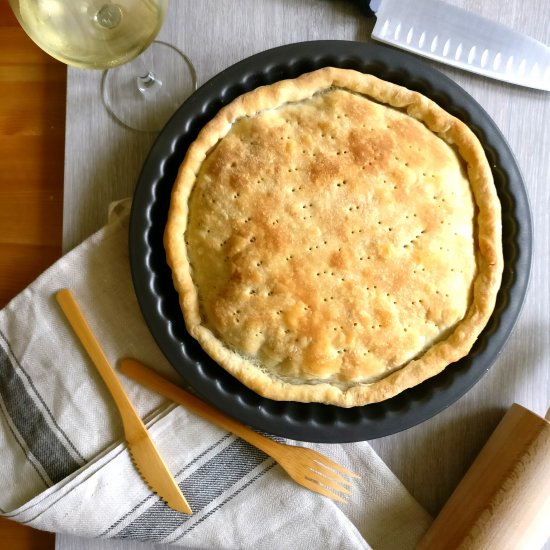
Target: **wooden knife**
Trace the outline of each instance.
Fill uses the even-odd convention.
[[[56,293],[56,299],[81,343],[89,355],[111,394],[121,415],[125,436],[132,461],[143,479],[152,490],[173,509],[186,514],[192,514],[192,510],[152,440],[146,428],[130,400],[114,371],[74,297],[69,289],[62,289]]]

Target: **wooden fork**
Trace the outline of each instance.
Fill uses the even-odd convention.
[[[321,454],[309,448],[292,446],[277,442],[261,435],[237,421],[225,415],[188,392],[170,382],[135,359],[122,359],[120,369],[123,373],[145,386],[181,405],[207,420],[231,432],[271,456],[288,474],[297,483],[312,491],[328,497],[339,502],[346,503],[345,499],[336,493],[351,494],[348,488],[351,484],[342,474],[354,478],[360,478],[357,474],[345,468]]]

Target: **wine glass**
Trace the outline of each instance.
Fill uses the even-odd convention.
[[[163,24],[168,6],[168,0],[9,0],[13,11],[24,30],[37,45],[51,56],[71,66],[90,69],[106,69],[102,75],[101,88],[103,100],[108,111],[126,127],[143,131],[159,131],[176,109],[196,89],[196,77],[193,65],[185,55],[170,44],[154,40]]]

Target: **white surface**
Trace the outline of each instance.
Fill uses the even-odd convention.
[[[523,174],[530,198],[535,228],[534,262],[529,293],[517,326],[501,355],[489,372],[467,395],[436,417],[404,432],[370,442],[372,446],[423,506],[436,515],[509,406],[515,401],[543,416],[550,405],[550,284],[549,261],[550,221],[550,93],[508,85],[433,63],[457,82],[481,104],[500,128],[515,154]],[[194,63],[200,85],[226,67],[252,54],[275,46],[304,40],[327,39],[369,40],[374,20],[367,20],[349,2],[328,0],[211,0],[172,0],[170,14],[159,37],[185,51]],[[108,202],[131,195],[142,164],[155,136],[126,130],[110,119],[104,109],[99,96],[100,72],[69,69],[65,174],[64,245],[67,251],[105,223]],[[533,0],[514,0],[503,5],[499,0],[452,0],[455,4],[524,32],[546,44],[550,44],[550,3]],[[142,548],[143,545],[116,542],[80,541],[71,537],[58,537],[56,549]]]

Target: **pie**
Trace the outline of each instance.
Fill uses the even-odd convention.
[[[255,392],[270,399],[331,404],[348,407],[382,401],[426,380],[468,354],[493,312],[503,267],[500,205],[489,165],[480,142],[466,125],[419,93],[360,72],[330,67],[258,88],[235,99],[206,124],[188,150],[175,181],[164,238],[165,249],[188,332],[218,364]]]

